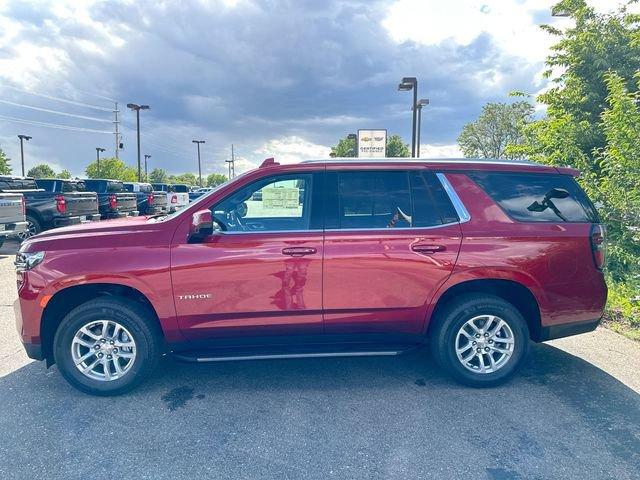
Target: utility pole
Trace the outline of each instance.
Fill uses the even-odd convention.
[[[136,112],[137,130],[137,158],[138,182],[141,182],[141,161],[140,138],[140,110],[148,110],[150,107],[147,105],[141,105],[130,103],[126,106]]]
[[[120,140],[119,127],[118,113],[119,113],[118,107],[118,103],[116,101],[115,103],[115,107],[114,111],[115,119],[114,123],[115,127],[115,158],[118,159],[119,157]]]
[[[201,166],[200,145],[206,143],[204,140],[192,140],[192,143],[195,143],[197,146],[198,165],[199,177],[199,186],[202,187],[202,181]]]
[[[100,152],[104,152],[105,150],[105,149],[100,147],[96,147],[97,161],[97,178],[100,178]]]
[[[22,176],[24,177],[25,175],[24,150],[23,147],[23,142],[24,140],[28,141],[32,139],[32,137],[30,136],[20,134],[18,137],[20,139],[21,157]]]
[[[152,155],[146,154],[144,156],[144,166],[145,178],[145,182],[148,182],[147,163],[147,160],[152,157],[150,156]]]

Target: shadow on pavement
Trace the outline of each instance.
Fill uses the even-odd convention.
[[[598,368],[563,351],[547,345],[535,345],[526,367],[512,383],[495,389],[475,390],[457,385],[438,371],[425,351],[394,358],[365,358],[265,361],[207,364],[182,364],[166,358],[153,378],[134,392],[115,398],[97,398],[78,393],[65,383],[54,366],[47,371],[42,363],[32,363],[0,379],[0,478],[79,478],[101,472],[133,478],[204,477],[211,478],[457,478],[469,476],[494,479],[546,478],[635,478],[640,467],[640,395]]]

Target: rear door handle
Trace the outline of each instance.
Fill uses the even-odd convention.
[[[411,246],[412,251],[419,253],[431,254],[444,251],[447,249],[444,245],[422,244],[416,244]]]
[[[282,250],[282,254],[292,256],[301,256],[313,254],[317,253],[317,249],[312,247],[288,247],[283,249]]]

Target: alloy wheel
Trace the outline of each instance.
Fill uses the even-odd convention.
[[[465,322],[459,330],[455,339],[455,350],[458,359],[465,368],[475,373],[484,374],[494,373],[504,367],[510,360],[514,354],[515,339],[512,329],[504,319],[494,315],[478,315]]]
[[[113,381],[121,378],[131,370],[136,358],[136,343],[130,332],[121,324],[112,320],[97,320],[83,326],[75,333],[71,345],[71,352],[73,361],[77,369],[88,378],[99,381]]]

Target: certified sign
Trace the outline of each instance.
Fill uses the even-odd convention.
[[[386,151],[387,129],[370,130],[363,130],[358,130],[358,157],[365,158],[384,158],[386,155]]]

